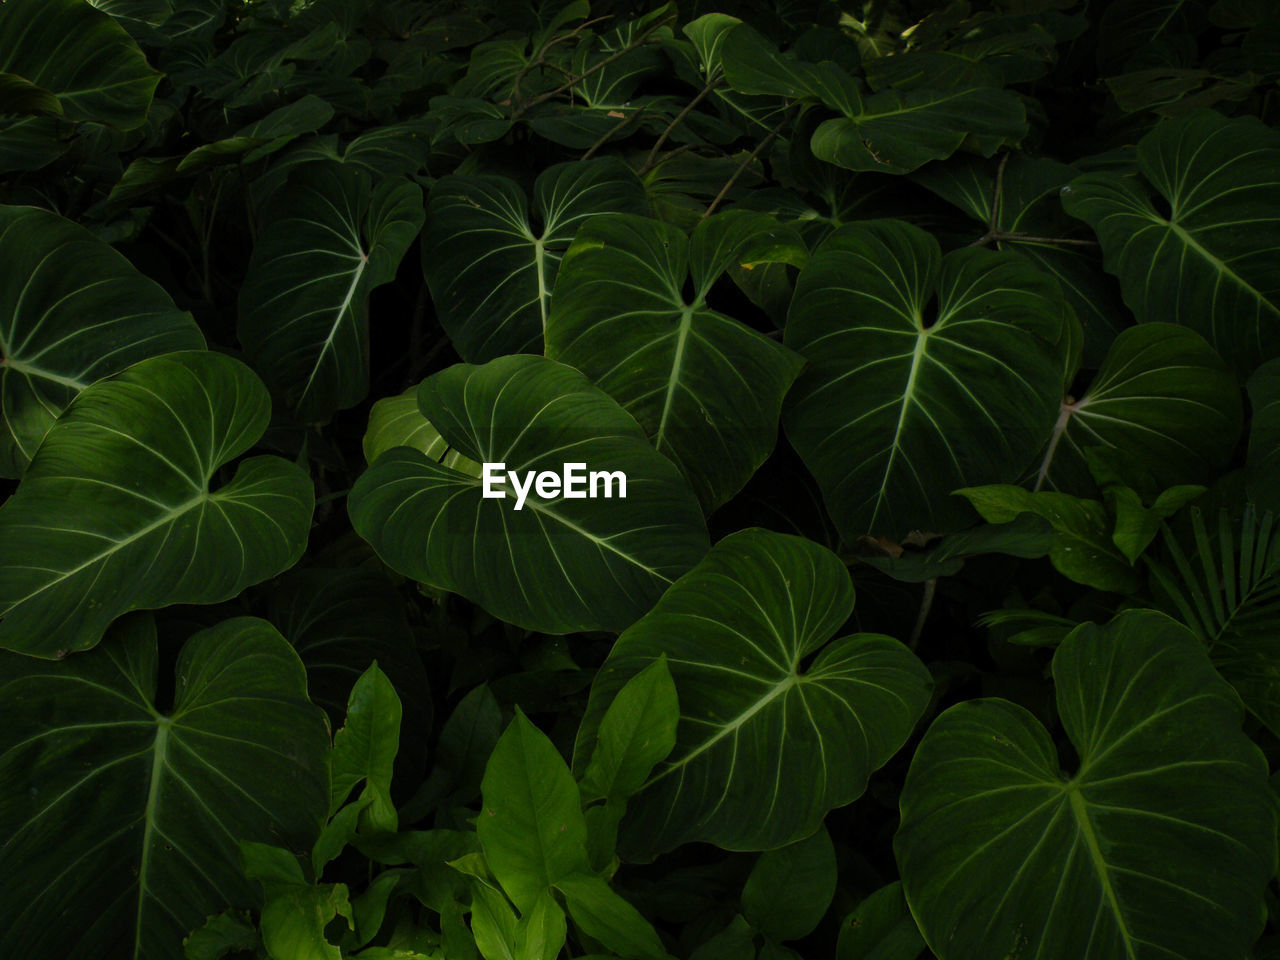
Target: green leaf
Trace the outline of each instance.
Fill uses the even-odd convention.
[[[1053,528],[1044,518],[1023,512],[1008,522],[980,526],[947,535],[924,550],[903,549],[900,554],[859,556],[859,560],[900,581],[917,583],[946,576],[953,576],[961,570],[966,559],[972,556],[996,553],[1023,558],[1039,558],[1049,553],[1054,541]]]
[[[1280,511],[1280,359],[1269,361],[1259,367],[1249,379],[1247,387],[1251,410],[1247,460],[1245,468],[1249,499],[1264,510]]]
[[[366,785],[362,795],[371,801],[360,817],[374,831],[394,832],[398,829],[396,812],[390,793],[394,763],[399,744],[401,712],[400,700],[390,681],[375,662],[365,670],[352,688],[345,725],[335,733],[332,757],[332,781],[330,813],[334,813],[344,804],[353,788],[363,781]]]
[[[0,695],[0,859],[8,895],[0,900],[0,952],[13,957],[132,957],[160,960],[183,957],[182,937],[226,906],[254,906],[254,889],[240,870],[238,840],[260,840],[307,847],[319,831],[328,800],[328,735],[322,712],[307,701],[304,669],[294,652],[267,622],[249,618],[231,619],[191,636],[177,660],[174,706],[167,716],[156,707],[158,659],[155,629],[149,617],[139,615],[121,623],[98,649],[57,664],[4,653]]]
[[[836,960],[916,960],[926,947],[902,892],[902,884],[895,881],[870,894],[842,921],[836,952]]]
[[[621,840],[625,859],[648,858],[685,842],[704,841],[732,850],[761,850],[781,846],[812,834],[830,809],[849,803],[863,792],[868,776],[902,746],[928,700],[930,679],[922,664],[900,642],[881,635],[859,634],[828,642],[853,610],[853,590],[848,573],[834,553],[803,539],[752,528],[725,537],[644,616],[620,637],[596,678],[577,742],[589,743],[618,689],[665,653],[679,695],[680,715],[676,747],[630,802]]]
[[[523,915],[534,909],[540,897],[560,880],[585,870],[586,827],[581,812],[578,790],[566,763],[552,743],[517,708],[515,717],[497,743],[487,765],[482,786],[483,804],[475,825],[490,870]]]
[[[657,932],[635,907],[617,893],[601,878],[588,874],[578,874],[558,880],[556,887],[565,897],[567,909],[575,924],[584,933],[620,956],[640,960],[670,960]]]
[[[700,221],[690,240],[678,229],[659,220],[618,216],[598,219],[582,227],[563,261],[547,330],[547,356],[580,368],[640,422],[657,447],[680,467],[709,513],[740,489],[774,449],[782,399],[801,367],[801,360],[789,350],[742,323],[707,307],[706,296],[725,269],[734,264],[756,265],[780,261],[801,264],[808,255],[799,236],[764,214],[735,211]],[[692,294],[683,292],[691,275]]]
[[[116,373],[140,359],[168,352],[204,348],[204,339],[190,315],[177,309],[165,290],[142,275],[126,259],[82,227],[37,207],[0,207],[0,259],[7,265],[0,283],[0,476],[20,476],[52,423],[78,393],[95,380]]]
[[[1130,562],[1134,563],[1158,533],[1161,522],[1206,492],[1205,486],[1185,485],[1171,488],[1161,493],[1149,508],[1144,506],[1138,494],[1130,488],[1119,486],[1107,487],[1105,497],[1115,518],[1115,527],[1111,539]]]
[[[679,707],[676,689],[664,658],[660,658],[630,679],[621,689],[600,720],[595,744],[581,782],[582,793],[587,801],[599,798],[623,800],[635,793],[643,784],[656,764],[666,758],[675,744]]]
[[[1104,8],[1099,24],[1097,59],[1100,67],[1107,72],[1114,72],[1161,45],[1184,37],[1193,38],[1205,25],[1204,5],[1196,0],[1114,0]]]
[[[1219,512],[1216,537],[1212,539],[1198,507],[1189,512],[1194,549],[1186,550],[1166,528],[1164,542],[1171,565],[1149,560],[1153,586],[1166,607],[1207,645],[1215,667],[1235,688],[1247,708],[1274,732],[1280,731],[1280,672],[1277,668],[1277,638],[1280,634],[1280,538],[1276,537],[1275,517],[1269,511],[1260,516],[1252,505],[1246,505],[1239,522],[1238,539],[1227,511]]]
[[[63,114],[62,105],[54,94],[18,75],[9,73],[0,73],[0,114],[13,116],[18,115],[52,116],[59,117]]]
[[[755,949],[755,933],[745,919],[738,914],[727,927],[703,943],[691,956],[690,960],[742,960],[753,956]]]
[[[1239,385],[1218,354],[1195,331],[1165,323],[1147,323],[1121,332],[1114,342],[1103,365],[1079,400],[1066,396],[1035,475],[1035,486],[1084,495],[1096,492],[1085,454],[1097,448],[1128,485],[1154,490],[1209,481],[1223,471],[1234,452],[1243,422]]]
[[[1091,173],[1074,180],[1062,197],[1068,213],[1088,222],[1099,235],[1107,269],[1119,278],[1125,300],[1141,322],[1166,321],[1186,325],[1204,335],[1237,373],[1245,376],[1263,361],[1280,353],[1280,264],[1270,253],[1280,242],[1280,184],[1273,175],[1280,164],[1280,134],[1252,118],[1229,119],[1203,109],[1178,119],[1163,121],[1137,144],[1138,165],[1145,182],[1111,173]],[[1156,189],[1168,213],[1151,200],[1146,184]]]
[[[486,960],[515,960],[515,934],[518,918],[504,895],[483,880],[477,878],[472,881],[471,920],[471,929],[475,939],[475,945]]]
[[[520,511],[512,492],[502,499],[482,497],[482,479],[430,461],[418,451],[400,447],[384,452],[357,481],[347,501],[355,529],[399,573],[470,598],[499,618],[545,633],[623,629],[649,608],[661,591],[706,552],[707,536],[698,504],[674,466],[651,447],[640,428],[630,416],[574,369],[539,357],[510,355],[481,366],[458,364],[424,381],[418,399],[423,412],[451,445],[473,461],[506,464],[506,470],[560,472],[570,455],[590,471],[622,471],[626,476],[626,499],[542,497],[532,490]]]
[[[260,456],[241,461],[232,479],[212,490],[214,474],[253,444],[266,428],[270,406],[265,388],[248,368],[225,354],[186,351],[148,359],[84,390],[50,429],[17,491],[0,509],[0,540],[7,544],[0,565],[0,647],[48,658],[94,646],[113,619],[133,609],[223,601],[293,565],[305,549],[313,507],[312,483],[300,468],[278,457]]]
[[[267,894],[260,921],[263,945],[272,960],[342,960],[343,954],[340,948],[327,940],[324,929],[339,915],[346,919],[349,929],[354,920],[346,884],[296,884],[279,886],[264,884]]]
[[[957,487],[1016,479],[1053,426],[1064,363],[1060,354],[1065,306],[1055,282],[1017,256],[970,247],[942,257],[937,241],[914,226],[885,220],[846,225],[826,239],[799,276],[784,340],[810,361],[789,396],[784,422],[787,435],[821,486],[829,511],[847,542],[869,532],[900,540],[912,529],[943,533],[963,527],[971,516],[963,503],[946,496]]]
[[[887,89],[877,93],[865,92],[857,80],[847,80],[841,87],[828,91],[824,101],[845,116],[822,122],[813,133],[810,144],[815,157],[849,170],[899,174],[908,173],[933,160],[943,159],[955,153],[968,136],[985,138],[989,146],[981,152],[990,157],[1002,143],[1019,141],[1028,131],[1024,105],[1014,94],[976,81],[964,81],[940,88]]]
[[[418,386],[411,386],[398,396],[384,398],[375,402],[370,412],[368,429],[363,438],[363,449],[367,463],[371,463],[383,452],[397,446],[407,446],[422,452],[427,458],[463,472],[471,473],[477,476],[481,475],[481,466],[452,449],[440,434],[423,415],[418,404]]]
[[[550,890],[546,889],[539,895],[532,908],[521,917],[515,931],[515,960],[556,960],[565,944],[567,937],[567,926],[563,909],[559,906]]]
[[[1112,539],[1113,523],[1102,502],[1051,492],[1031,492],[1013,485],[990,485],[956,490],[956,494],[967,498],[986,521],[993,523],[1009,523],[1027,512],[1042,517],[1052,526],[1054,535],[1049,557],[1056,570],[1074,581],[1103,590],[1125,593],[1136,592],[1139,581],[1130,561]]]
[[[894,844],[907,898],[933,952],[943,959],[1007,955],[1012,949],[1048,960],[1075,960],[1088,956],[1125,958],[1246,956],[1263,923],[1262,890],[1275,869],[1276,810],[1263,755],[1240,731],[1240,711],[1231,689],[1215,673],[1199,643],[1184,628],[1154,611],[1129,611],[1104,628],[1084,624],[1063,641],[1052,661],[1059,716],[1080,761],[1075,773],[1063,773],[1054,743],[1040,722],[1023,708],[1002,699],[978,699],[951,707],[934,721],[915,754],[901,797],[902,822]]]
[[[532,212],[522,188],[507,178],[489,175],[443,177],[432,187],[423,245],[423,268],[440,321],[461,357],[477,363],[505,354],[540,351],[559,262],[582,224],[598,214],[647,213],[648,204],[640,183],[626,165],[613,157],[588,161],[556,164],[542,172],[535,183]]]
[[[368,321],[366,301],[371,290],[393,279],[400,261],[423,225],[421,190],[414,184],[390,179],[375,188],[367,171],[332,162],[303,166],[277,201],[269,222],[256,243],[239,299],[238,336],[266,380],[308,422],[324,422],[336,411],[358,404],[368,392]]]
[[[836,890],[836,854],[825,827],[820,827],[812,836],[760,856],[747,879],[742,896],[742,913],[754,928],[773,941],[800,940],[813,931],[826,913]]]
[[[217,140],[201,146],[187,154],[177,165],[176,173],[194,172],[224,163],[251,162],[276,152],[304,134],[313,133],[325,125],[335,114],[331,104],[319,97],[309,94],[296,101],[279,108],[254,123],[241,128],[234,136]]]
[[[56,95],[65,120],[101,123],[127,130],[143,125],[161,74],[151,68],[141,50],[125,30],[110,17],[81,0],[7,0],[0,8],[0,72],[16,75]]]
[[[257,927],[249,921],[247,911],[242,918],[239,911],[228,910],[210,917],[202,926],[197,927],[183,942],[185,960],[220,960],[229,954],[256,951],[261,942]]]

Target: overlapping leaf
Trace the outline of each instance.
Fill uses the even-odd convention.
[[[393,279],[400,262],[423,222],[421,190],[414,184],[390,179],[375,188],[367,171],[333,162],[302,167],[279,201],[283,214],[269,223],[256,244],[240,297],[238,335],[266,380],[308,421],[321,421],[363,399],[368,389],[368,321],[366,299],[372,289]]]
[[[1087,495],[1095,489],[1084,453],[1094,447],[1131,485],[1159,491],[1175,485],[1209,482],[1224,468],[1235,449],[1243,423],[1239,385],[1216,352],[1195,331],[1169,324],[1149,323],[1126,330],[1117,337],[1103,365],[1081,398],[1066,397],[1035,475],[1035,486]]]
[[[190,315],[178,310],[164,289],[138,272],[126,259],[82,227],[37,207],[0,207],[0,260],[6,264],[0,283],[0,476],[20,476],[54,419],[78,393],[95,380],[117,372],[139,360],[162,353],[204,347],[204,339]]]
[[[426,380],[418,393],[421,410],[449,444],[476,463],[504,463],[507,471],[561,472],[566,462],[586,463],[586,471],[621,471],[626,477],[626,499],[604,497],[575,499],[530,493],[521,510],[515,510],[516,494],[504,485],[505,498],[483,498],[481,477],[439,464],[410,447],[395,447],[380,455],[354,485],[347,503],[356,531],[373,545],[385,562],[407,576],[466,596],[504,620],[553,634],[592,629],[621,630],[646,611],[662,590],[697,561],[707,547],[707,534],[696,499],[672,463],[652,448],[636,421],[574,368],[542,358],[524,355],[499,358],[482,366],[458,364]]]
[[[462,358],[478,363],[504,354],[540,350],[560,260],[583,222],[598,214],[647,213],[647,204],[641,184],[625,165],[610,157],[592,161],[558,164],[546,169],[535,182],[532,212],[522,188],[512,180],[492,175],[442,177],[432,188],[422,248],[423,268],[440,320]]]
[[[680,230],[658,220],[617,216],[596,220],[583,227],[564,259],[547,328],[547,355],[581,369],[637,419],[659,449],[680,467],[709,511],[737,492],[774,448],[782,399],[801,367],[800,357],[744,324],[706,306],[706,296],[727,266],[782,261],[800,264],[807,253],[800,238],[765,215],[733,211],[702,221],[688,240]],[[686,298],[685,284],[692,273],[692,295]]]
[[[143,123],[161,74],[151,68],[139,47],[113,18],[81,0],[7,0],[0,8],[0,73],[16,74],[56,96],[65,119],[106,124],[124,129],[134,129]]]
[[[854,596],[849,574],[836,556],[811,541],[752,528],[726,537],[692,571],[672,585],[650,612],[622,634],[596,678],[578,744],[589,742],[606,708],[626,681],[664,654],[679,694],[680,716],[676,746],[630,801],[619,848],[626,858],[647,858],[686,842],[704,841],[735,850],[768,850],[810,835],[830,809],[850,802],[864,791],[868,776],[901,747],[927,703],[930,683],[926,668],[899,642],[883,635],[858,634],[830,641],[852,611]]]
[[[818,481],[832,517],[847,541],[869,532],[899,539],[912,529],[949,533],[968,517],[963,503],[947,496],[960,486],[1016,480],[1048,436],[1059,404],[1063,359],[1058,341],[1063,334],[1065,305],[1055,281],[1014,255],[969,247],[942,257],[936,240],[917,228],[897,221],[872,221],[844,226],[823,243],[799,276],[784,340],[810,361],[789,396],[784,422],[788,437]]]
[[[1161,201],[1153,202],[1144,182],[1110,173],[1088,174],[1073,181],[1063,198],[1067,211],[1091,224],[1101,241],[1108,270],[1119,277],[1126,302],[1141,322],[1160,321],[1184,324],[1202,334],[1240,375],[1245,376],[1262,362],[1280,353],[1280,261],[1274,255],[1280,240],[1280,134],[1252,118],[1229,119],[1203,109],[1180,119],[1164,121],[1138,143],[1138,164],[1144,179],[1158,192]]]
[[[154,624],[142,615],[122,622],[98,649],[57,664],[4,653],[0,700],[0,863],[6,877],[6,896],[0,899],[0,949],[6,957],[114,957],[153,960],[182,960],[185,934],[227,906],[252,907],[258,893],[240,870],[238,842],[257,840],[306,848],[317,835],[328,805],[328,733],[322,712],[308,701],[303,665],[284,639],[263,620],[232,619],[192,636],[177,660],[174,708],[165,714],[157,703],[158,655]]]
[[[242,461],[231,480],[214,488],[214,474],[257,441],[266,427],[270,406],[266,390],[248,368],[222,353],[184,352],[148,359],[83,391],[49,431],[16,493],[0,509],[0,618],[0,647],[51,658],[95,645],[111,621],[127,611],[179,603],[210,603],[224,600],[294,564],[305,548],[314,499],[311,481],[300,468],[278,457],[260,456]]]
[[[936,719],[917,750],[901,796],[902,824],[894,843],[907,898],[931,948],[942,960],[1020,953],[1049,960],[1100,958],[1206,960],[1248,954],[1264,920],[1262,890],[1275,869],[1276,810],[1262,753],[1240,731],[1240,710],[1230,689],[1211,667],[1202,646],[1178,624],[1153,611],[1130,611],[1105,628],[1085,624],[1063,641],[1053,661],[1059,716],[1079,759],[1078,770],[1065,774],[1052,739],[1038,720],[1021,707],[1002,699],[975,700],[952,707]]]

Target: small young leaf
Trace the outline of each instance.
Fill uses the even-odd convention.
[[[661,657],[626,683],[605,713],[598,730],[596,747],[583,777],[581,786],[584,802],[602,798],[622,801],[638,790],[657,763],[666,758],[675,744],[679,712],[677,693],[665,657]]]

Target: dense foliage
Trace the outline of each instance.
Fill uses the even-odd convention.
[[[0,7],[0,552],[0,956],[18,959],[788,960],[1227,960],[1280,957],[1276,799],[1269,772],[1280,756],[1280,11],[1274,0],[717,0],[569,0],[2,0]],[[485,498],[482,463],[557,473],[569,460],[627,475],[626,498]]]

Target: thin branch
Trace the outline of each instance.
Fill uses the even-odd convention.
[[[712,214],[744,171],[779,134],[791,117],[791,109],[788,109],[780,120],[741,163],[713,200],[700,219],[705,219]]]
[[[545,58],[548,51],[557,44],[576,38],[587,28],[608,19],[608,16],[601,16],[584,22],[568,33],[553,38],[539,48],[536,56],[518,72],[513,80],[509,99],[513,102],[519,98],[519,85],[529,73],[540,66],[549,65]],[[568,71],[556,66],[563,73],[571,75]]]
[[[582,155],[581,160],[589,159],[603,146],[626,127],[637,120],[647,112],[647,104],[624,116],[618,123],[613,126],[594,142],[590,148]]]
[[[723,82],[722,67],[717,67],[710,80],[698,94],[678,113],[666,128],[653,146],[637,175],[642,176],[656,165],[656,159],[662,147],[673,132],[696,107],[717,87]]]

